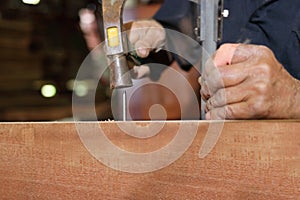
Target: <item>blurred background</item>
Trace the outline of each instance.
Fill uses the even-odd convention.
[[[72,117],[72,96],[73,90],[72,83],[82,62],[89,52],[89,49],[79,25],[79,10],[83,8],[88,8],[94,11],[101,19],[101,4],[96,0],[9,0],[0,0],[0,61],[0,121],[35,121],[64,120]],[[158,0],[127,0],[124,12],[124,20],[129,21],[134,19],[151,17],[159,7],[162,1]],[[96,109],[99,114],[99,120],[111,118],[110,99],[108,84],[100,84],[96,96]],[[85,83],[83,83],[81,90],[77,91],[79,96],[85,94]]]

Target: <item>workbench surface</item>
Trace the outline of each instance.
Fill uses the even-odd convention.
[[[299,199],[300,195],[300,121],[265,121],[219,121],[215,122],[205,121],[127,122],[76,122],[22,123],[0,123],[0,199],[152,199],[288,199]],[[117,147],[116,153],[110,149],[111,145]],[[111,141],[110,145],[101,142],[106,140]],[[132,153],[136,156],[132,158],[128,155]],[[103,134],[106,139],[98,137]],[[98,154],[98,150],[103,152]]]

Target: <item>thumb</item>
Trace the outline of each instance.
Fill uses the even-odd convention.
[[[231,59],[231,64],[234,64],[244,62],[249,59],[252,55],[256,54],[257,48],[257,46],[256,45],[244,44],[239,44],[236,48]]]
[[[142,66],[134,66],[133,69],[133,73],[132,75],[134,79],[140,79],[146,77],[150,75],[150,70],[149,66],[145,65],[140,65]]]
[[[214,65],[218,67],[219,66],[229,65],[232,64],[232,61],[236,51],[239,45],[240,44],[235,44],[227,43],[229,44],[225,44],[221,45],[214,55],[213,58]]]

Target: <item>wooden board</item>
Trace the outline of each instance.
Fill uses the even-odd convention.
[[[83,130],[88,130],[85,140],[94,140],[90,135],[93,131],[90,127],[99,126],[113,143],[123,149],[134,152],[149,152],[157,150],[171,142],[182,125],[190,127],[197,126],[197,134],[192,144],[180,158],[170,165],[159,170],[147,173],[128,173],[109,168],[93,157],[84,146],[78,134],[74,123],[0,123],[0,199],[232,199],[300,199],[300,121],[231,121],[225,123],[218,140],[212,151],[205,158],[199,158],[199,150],[210,125],[221,125],[221,122],[195,121],[169,121],[165,123],[153,122],[157,125],[163,125],[159,133],[151,138],[140,139],[127,135],[117,126],[116,122],[82,122]],[[126,122],[122,124],[142,127],[149,127],[149,122]],[[111,155],[111,162],[118,162],[121,157]]]

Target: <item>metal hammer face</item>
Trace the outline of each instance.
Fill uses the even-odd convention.
[[[123,8],[126,0],[102,0],[103,21],[104,27],[105,38],[106,48],[106,53],[110,67],[110,85],[111,89],[128,87],[132,86],[132,80],[129,71],[127,61],[125,56],[122,33],[122,28],[123,22],[122,18],[123,12]]]

